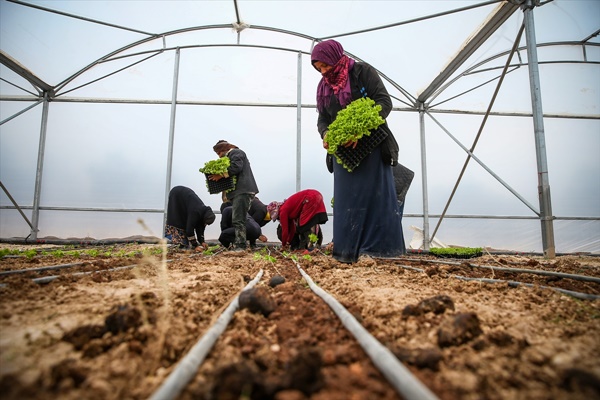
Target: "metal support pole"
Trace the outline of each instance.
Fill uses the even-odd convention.
[[[180,62],[180,48],[177,48],[175,55],[174,71],[171,106],[170,125],[169,135],[168,152],[167,168],[165,188],[164,214],[163,217],[163,227],[162,232],[164,232],[166,223],[167,213],[168,199],[171,186],[171,181],[172,169],[175,125],[176,115],[176,107],[178,88],[179,62]]]
[[[538,191],[540,207],[540,214],[543,251],[545,258],[555,258],[555,247],[553,225],[550,188],[548,174],[542,104],[535,31],[533,11],[534,5],[532,0],[527,0],[524,10],[525,30],[526,34],[527,46],[528,65],[534,129],[538,176]]]
[[[421,155],[422,185],[423,207],[423,250],[428,251],[430,247],[429,232],[429,219],[428,200],[427,167],[426,148],[425,127],[424,118],[425,112],[423,103],[419,103],[419,115],[420,133]]]
[[[296,192],[300,192],[301,188],[301,125],[302,109],[301,104],[302,72],[302,53],[298,51],[297,74],[297,129],[296,160]]]
[[[40,133],[38,153],[34,194],[32,216],[32,224],[33,226],[31,230],[30,235],[33,240],[37,240],[37,234],[39,230],[39,215],[41,191],[42,184],[43,166],[45,154],[45,144],[47,131],[49,104],[49,96],[48,92],[44,92],[44,97]]]

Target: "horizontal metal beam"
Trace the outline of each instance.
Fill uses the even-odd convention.
[[[162,209],[135,209],[113,208],[106,208],[84,207],[69,207],[47,206],[40,206],[38,210],[51,211],[67,211],[90,212],[134,212],[157,213],[162,213],[166,210]],[[15,209],[15,207],[11,206],[0,206],[0,209]],[[33,209],[33,206],[20,206],[21,209]]]
[[[110,104],[128,104],[151,105],[171,105],[171,100],[152,100],[130,99],[111,99],[89,98],[77,98],[57,97],[52,102],[79,103]],[[294,103],[248,103],[226,102],[190,101],[178,100],[177,105],[210,106],[242,106],[272,108],[295,108],[299,106]],[[584,115],[546,113],[543,117],[548,118],[581,119],[586,120],[600,120],[600,115]],[[429,109],[428,112],[432,114],[449,114],[472,115],[485,115],[485,111],[471,111],[451,109]],[[14,95],[0,95],[0,101],[35,102],[39,100],[35,97]],[[518,112],[491,112],[488,114],[494,116],[519,117],[531,117],[532,113]],[[409,107],[393,107],[391,111],[402,112],[418,112],[419,110]],[[301,108],[312,109],[316,108],[315,104],[302,104]]]
[[[63,211],[86,212],[130,212],[163,213],[164,209],[127,209],[105,208],[93,208],[71,207],[49,207],[40,206],[39,209],[46,211]],[[480,215],[458,214],[450,215],[446,214],[443,218],[462,219],[485,219],[508,220],[532,220],[539,221],[539,217],[535,216],[521,216],[499,215]],[[568,217],[554,216],[553,220],[576,221],[600,221],[600,217],[578,217],[570,216]],[[423,214],[411,214],[405,213],[402,217],[409,218],[423,218]],[[15,206],[3,205],[0,209],[12,210],[16,210]],[[440,214],[427,214],[431,218],[441,218]],[[20,206],[21,209],[32,209],[32,206]],[[219,210],[215,210],[215,214],[220,214]],[[328,213],[329,217],[334,214]]]

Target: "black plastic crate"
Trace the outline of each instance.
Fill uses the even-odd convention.
[[[370,154],[376,146],[377,147],[388,136],[387,132],[380,128],[375,129],[372,133],[359,139],[355,148],[349,147],[338,147],[335,154],[343,163],[346,169],[350,171],[354,170],[366,156]]]
[[[210,194],[216,194],[233,189],[234,189],[235,185],[233,177],[223,178],[217,181],[213,181],[208,179],[208,175],[205,173],[206,179],[206,183],[208,190]]]

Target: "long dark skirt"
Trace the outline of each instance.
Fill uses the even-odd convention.
[[[342,165],[334,161],[333,251],[334,258],[342,262],[351,263],[356,261],[360,255],[368,255],[376,257],[395,257],[405,253],[405,247],[401,223],[402,216],[399,210],[391,167],[383,164],[379,146],[368,156],[351,173],[344,169]]]

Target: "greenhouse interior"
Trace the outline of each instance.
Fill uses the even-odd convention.
[[[163,236],[169,190],[178,185],[190,187],[217,214],[222,201],[220,194],[209,194],[201,167],[216,156],[212,148],[220,139],[235,144],[248,154],[263,203],[282,200],[303,189],[315,189],[322,193],[330,220],[333,208],[333,176],[327,170],[323,145],[317,129],[316,89],[321,76],[311,65],[311,51],[318,42],[333,39],[341,43],[348,57],[369,63],[379,72],[394,105],[387,121],[400,147],[399,162],[415,173],[405,199],[402,223],[407,249],[420,250],[443,246],[482,247],[495,251],[539,253],[549,257],[564,253],[600,253],[600,2],[587,0],[399,1],[265,1],[243,0],[203,1],[38,1],[0,0],[0,239],[5,242],[154,240]],[[215,240],[219,235],[219,223],[207,227],[206,238]],[[264,235],[276,241],[275,223],[264,226]],[[332,240],[332,223],[323,224],[324,243]]]

